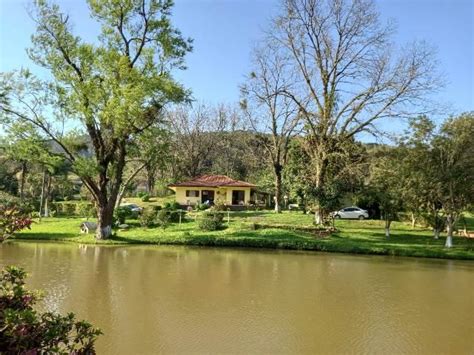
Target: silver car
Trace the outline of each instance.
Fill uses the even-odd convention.
[[[342,209],[338,211],[333,212],[332,215],[337,219],[357,219],[361,220],[369,218],[368,211],[362,209],[354,206],[355,207],[347,207]]]

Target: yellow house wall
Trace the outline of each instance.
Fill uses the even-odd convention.
[[[191,187],[174,187],[172,188],[176,193],[175,199],[177,203],[184,205],[194,205],[201,202],[202,191],[207,190],[214,191],[215,195],[215,202],[219,201],[229,205],[233,204],[232,203],[232,190],[243,190],[245,193],[245,202],[247,205],[250,201],[251,188],[245,187],[240,188],[238,187],[211,188]],[[186,197],[186,190],[196,190],[200,191],[199,197]]]

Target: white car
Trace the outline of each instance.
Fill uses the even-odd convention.
[[[333,215],[335,219],[357,219],[361,220],[365,219],[369,217],[368,213],[369,212],[358,207],[347,207],[338,211],[332,212],[332,216]]]

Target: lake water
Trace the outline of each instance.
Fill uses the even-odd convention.
[[[96,344],[100,354],[198,353],[282,353],[286,354],[305,353],[339,354],[343,353],[424,354],[474,354],[474,263],[470,262],[334,254],[152,246],[115,247],[23,242],[0,245],[0,266],[15,264],[25,267],[30,274],[28,287],[46,290],[44,309],[62,312],[71,311],[102,329],[104,334]]]

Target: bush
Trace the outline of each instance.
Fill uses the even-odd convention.
[[[1,271],[0,282],[0,352],[7,354],[41,354],[45,353],[95,354],[94,343],[96,339],[103,332],[84,321],[77,321],[74,314],[70,313],[64,316],[50,312],[38,313],[33,307],[40,298],[38,293],[26,290],[25,285],[26,272],[20,268],[10,266]]]
[[[155,226],[156,224],[157,212],[152,209],[146,208],[148,209],[144,209],[140,216],[140,223],[142,227],[145,227],[150,228]]]
[[[115,208],[114,213],[114,218],[117,220],[118,224],[124,224],[127,218],[131,218],[135,217],[135,214],[130,208],[122,206],[120,207]]]
[[[150,200],[150,195],[147,193],[146,193],[141,197],[141,201],[144,202],[149,202]]]
[[[209,212],[204,212],[200,220],[199,221],[198,225],[201,230],[210,231],[215,231],[221,229],[223,225],[223,217],[224,217],[223,213],[216,211],[207,211]]]
[[[159,211],[158,210],[156,220],[159,226],[163,227],[161,228],[166,228],[168,225],[170,221],[169,211],[163,209]]]
[[[177,210],[181,209],[181,205],[175,201],[173,202],[166,202],[163,207],[163,209],[170,210]]]
[[[32,220],[20,209],[14,206],[9,207],[5,205],[0,205],[0,243],[11,237],[16,232],[26,228],[30,229],[30,225],[32,224]]]

